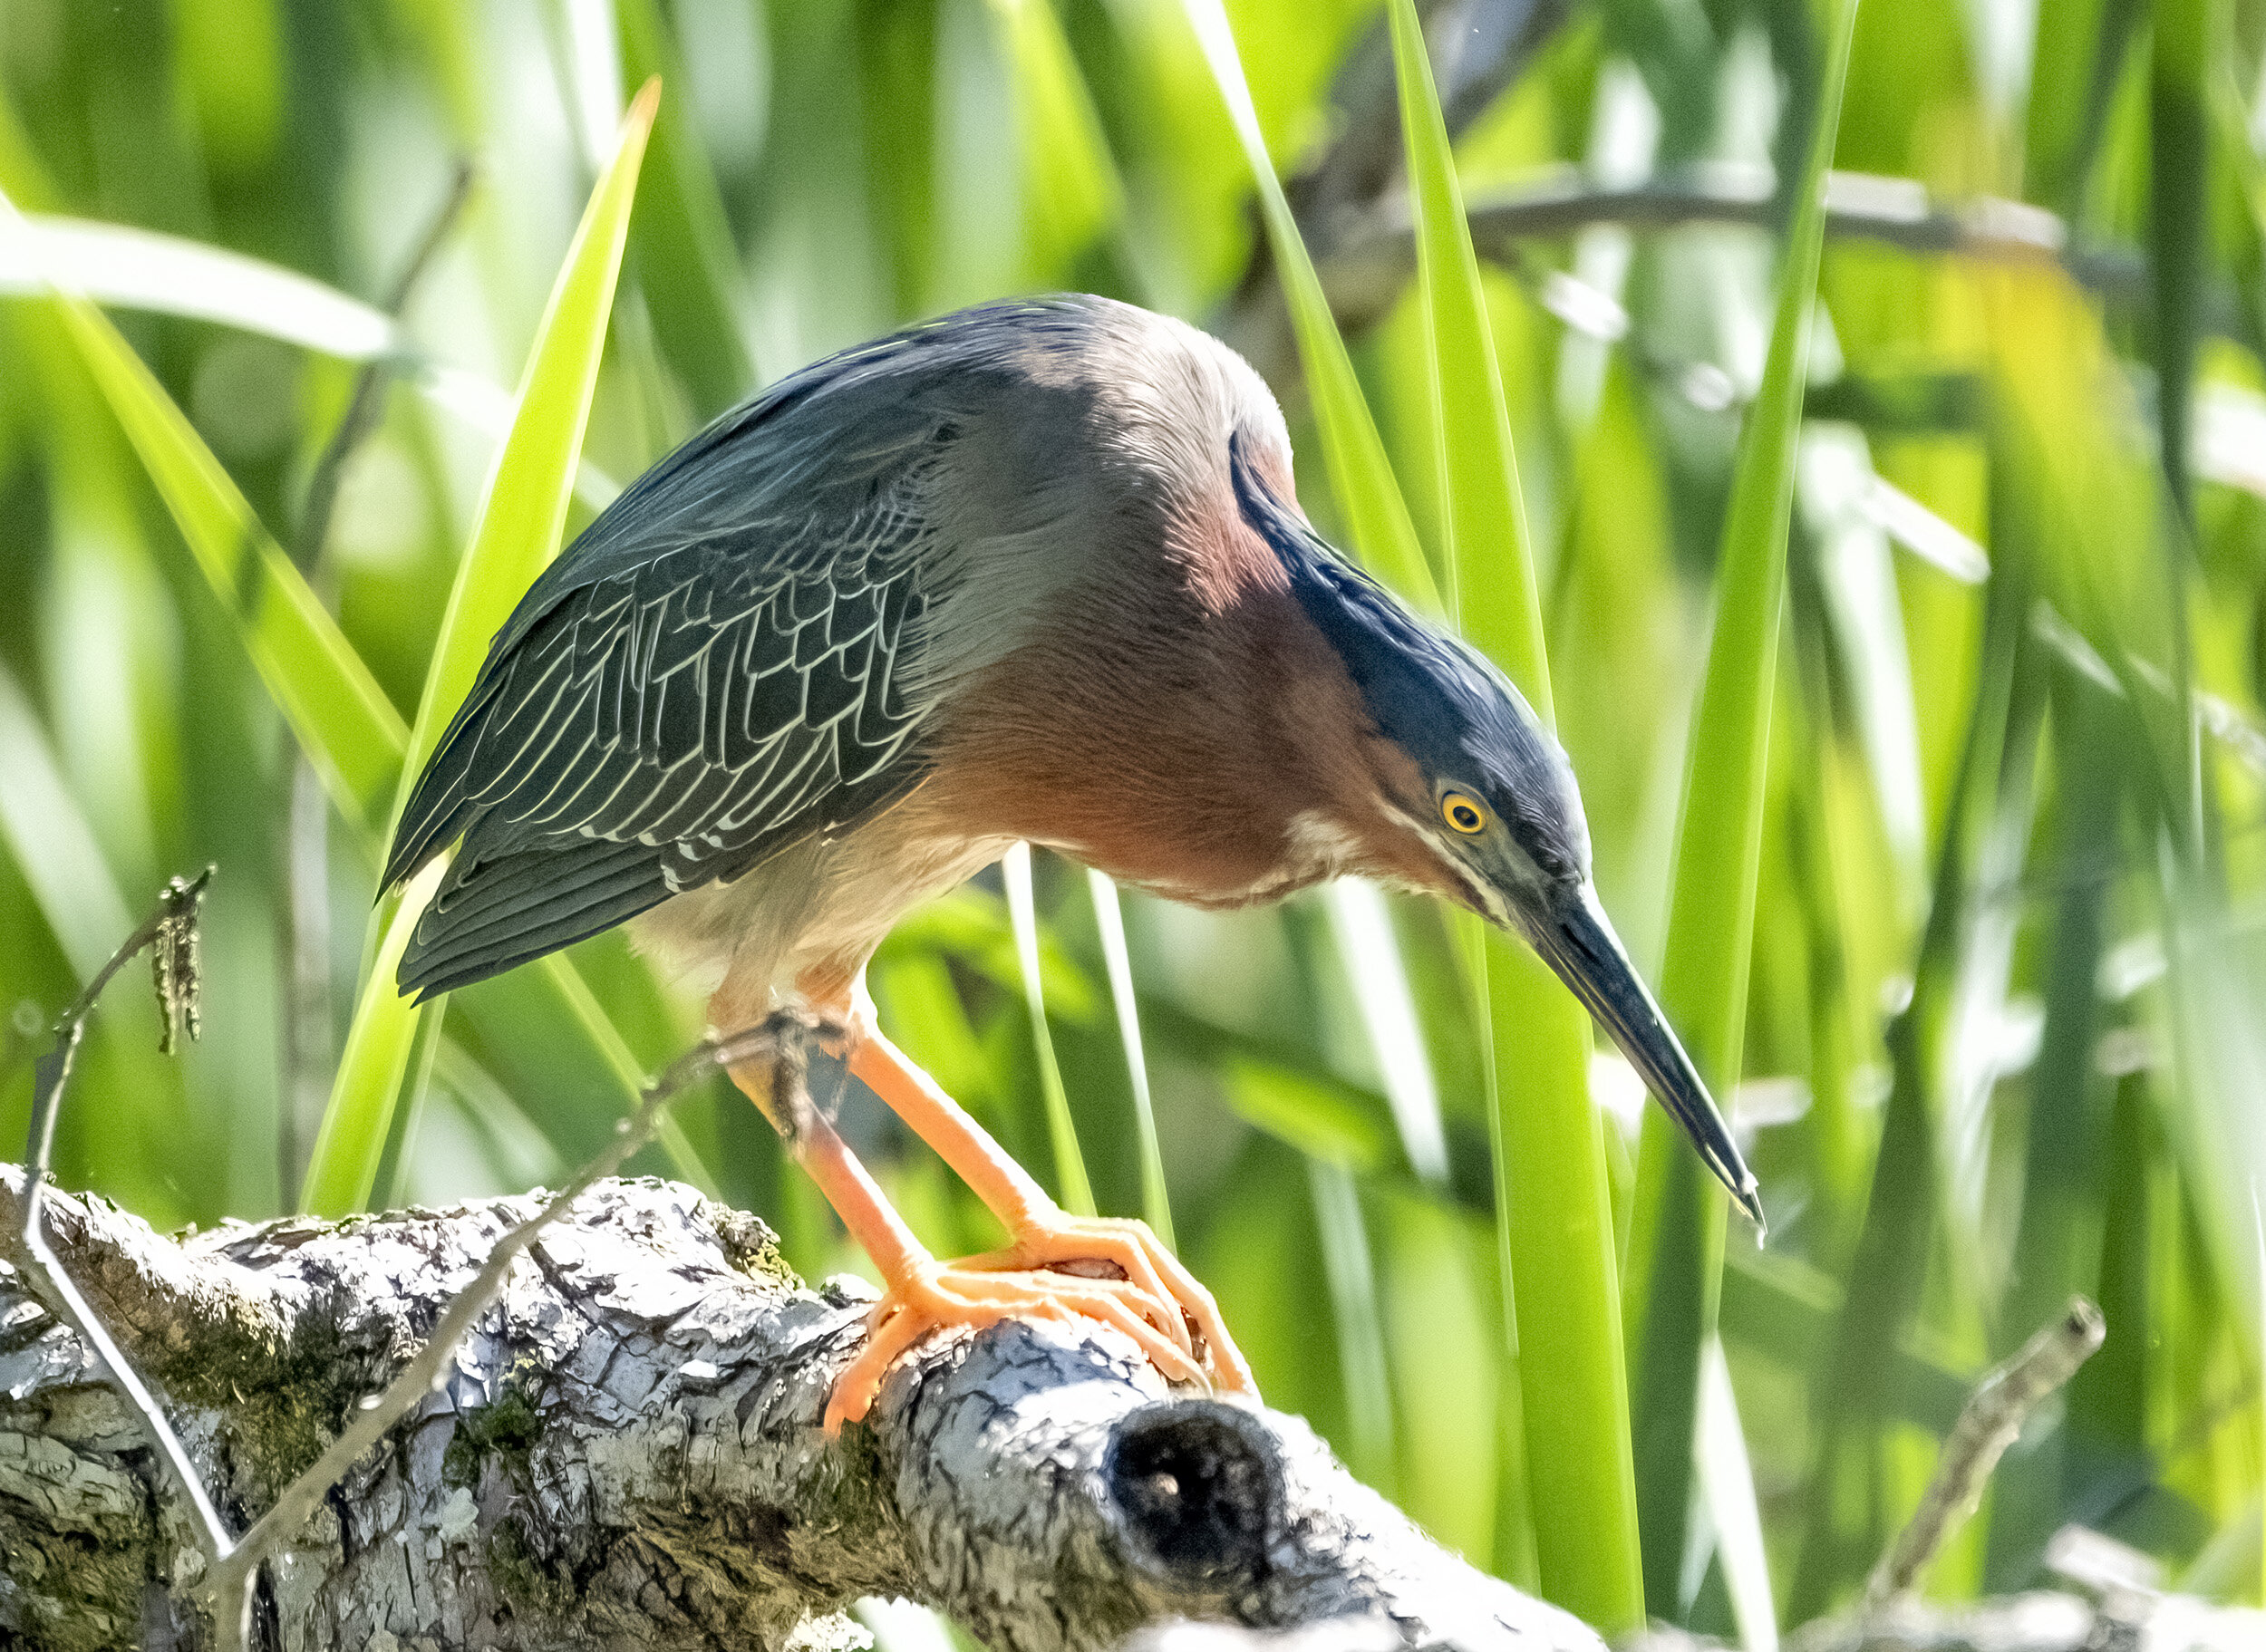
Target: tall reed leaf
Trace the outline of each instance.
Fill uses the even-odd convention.
[[[1588,1094],[1589,1018],[1539,960],[1518,943],[1492,936],[1485,952],[1486,994],[1496,1095],[1491,1120],[1508,1320],[1516,1324],[1529,1479],[1550,1501],[1534,1518],[1543,1591],[1603,1628],[1632,1629],[1644,1617],[1614,1241],[1600,1120]],[[1402,128],[1415,210],[1419,284],[1429,337],[1453,608],[1467,636],[1503,665],[1547,723],[1554,710],[1536,589],[1492,329],[1422,33],[1409,0],[1394,0],[1390,9]]]
[[[1123,208],[1123,189],[1092,100],[1051,0],[990,0],[990,5],[1012,72],[1027,266],[1035,275],[1063,270],[1116,223]]]
[[[1256,185],[1269,243],[1283,287],[1335,495],[1357,553],[1390,584],[1419,610],[1436,616],[1443,612],[1439,594],[1344,343],[1273,165],[1221,0],[1184,0],[1185,9],[1231,117]]]
[[[1739,1075],[1765,807],[1765,787],[1796,453],[1825,221],[1824,185],[1837,130],[1856,10],[1855,0],[1841,0],[1779,270],[1776,314],[1762,383],[1741,430],[1719,555],[1714,625],[1690,741],[1661,984],[1661,1001],[1716,1096],[1729,1097]],[[1634,1399],[1647,1605],[1654,1615],[1680,1621],[1687,1605],[1680,1598],[1704,1352],[1714,1334],[1724,1239],[1725,1198],[1665,1116],[1650,1109],[1643,1124],[1631,1251]]]
[[[395,778],[404,734],[400,717],[332,618],[183,414],[105,316],[82,296],[60,291],[46,301],[131,441],[217,596],[232,615],[252,662],[345,819],[376,837]],[[32,245],[23,218],[0,198],[0,236],[20,251]]]
[[[1090,1216],[1098,1212],[1047,1020],[1029,844],[1018,844],[1010,848],[1001,865],[1042,1088],[1046,1117],[1061,1203],[1073,1213]]]
[[[1177,1249],[1155,1118],[1136,992],[1119,894],[1116,884],[1105,873],[1089,868],[1088,882],[1117,1019],[1127,1060],[1136,1114],[1137,1143],[1140,1155],[1143,1218],[1168,1250]]]
[[[0,665],[0,845],[14,861],[73,974],[82,983],[92,981],[135,921],[92,828],[71,793],[33,704],[4,665]]]
[[[511,393],[485,377],[423,356],[385,313],[293,270],[232,250],[134,227],[44,214],[24,215],[0,237],[0,295],[46,295],[51,285],[107,307],[137,309],[208,321],[352,362],[386,362],[433,405],[479,434],[500,439],[515,408]],[[619,485],[586,462],[577,469],[577,494],[594,509],[601,509],[619,493]]]
[[[690,98],[673,99],[655,123],[642,177],[631,251],[658,344],[691,397],[697,420],[706,421],[748,393],[755,382],[756,366],[741,331],[742,286],[739,263],[715,171],[692,115]],[[615,0],[614,14],[620,43],[625,90],[663,75],[680,86],[687,83],[677,45],[655,0]]]
[[[660,97],[658,80],[648,82],[625,116],[615,154],[598,181],[567,255],[531,351],[511,428],[497,454],[479,519],[452,586],[399,778],[394,817],[455,710],[469,691],[487,647],[525,591],[557,550],[611,312],[640,164]],[[331,1097],[308,1169],[301,1203],[316,1214],[337,1215],[360,1208],[371,1193],[409,1053],[423,1010],[398,994],[393,973],[430,875],[383,912],[384,941],[362,987]]]

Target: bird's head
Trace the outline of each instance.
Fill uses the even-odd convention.
[[[1385,816],[1419,844],[1448,896],[1525,939],[1603,1026],[1713,1172],[1758,1225],[1763,1219],[1756,1182],[1706,1087],[1601,909],[1591,877],[1589,836],[1576,785],[1564,752],[1510,681],[1477,652],[1424,623],[1330,549],[1272,488],[1241,435],[1231,445],[1231,476],[1240,514],[1282,558],[1300,604],[1341,660],[1380,739],[1396,755],[1380,783]]]

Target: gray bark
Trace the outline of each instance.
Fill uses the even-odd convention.
[[[864,1287],[838,1280],[814,1293],[786,1270],[763,1224],[673,1183],[601,1182],[522,1258],[431,1396],[356,1466],[266,1572],[254,1631],[273,1647],[827,1647],[847,1632],[831,1615],[862,1594],[899,1595],[942,1609],[1002,1652],[1091,1652],[1176,1617],[1280,1629],[1366,1616],[1396,1644],[1450,1643],[1482,1652],[1589,1652],[1600,1644],[1586,1628],[1447,1555],[1341,1469],[1296,1418],[1171,1395],[1114,1333],[1011,1324],[935,1346],[893,1375],[871,1419],[829,1443],[818,1423],[833,1376],[863,1342]],[[97,1197],[48,1196],[48,1232],[128,1354],[160,1394],[225,1517],[244,1528],[413,1351],[499,1235],[535,1210],[532,1197],[324,1223],[296,1219],[167,1240]],[[0,1259],[0,1641],[55,1648],[201,1644],[209,1634],[198,1536],[140,1425],[84,1348],[30,1292],[12,1254]],[[0,1165],[0,1232],[17,1231],[24,1176]]]

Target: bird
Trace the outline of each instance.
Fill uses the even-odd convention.
[[[536,580],[499,633],[402,811],[380,886],[431,888],[398,966],[398,990],[424,998],[469,985],[623,923],[654,963],[704,992],[717,1030],[801,1016],[999,1217],[1010,1243],[983,1256],[940,1261],[919,1243],[822,1111],[782,1095],[776,1063],[750,1058],[729,1070],[819,1186],[882,1280],[867,1344],[834,1383],[823,1420],[829,1434],[867,1414],[891,1366],[933,1330],[1018,1319],[1098,1321],[1128,1335],[1166,1379],[1256,1399],[1256,1386],[1209,1292],[1140,1222],[1068,1215],[880,1027],[864,968],[899,918],[1028,841],[1170,900],[1218,908],[1274,901],[1341,874],[1438,897],[1525,938],[1606,1029],[1737,1202],[1760,1223],[1758,1189],[1723,1117],[1598,903],[1581,798],[1566,756],[1509,679],[1483,655],[1404,605],[1319,535],[1297,503],[1286,421],[1261,376],[1226,345],[1186,323],[1104,297],[1070,295],[978,304],[840,352],[786,376],[710,424],[629,486]]]

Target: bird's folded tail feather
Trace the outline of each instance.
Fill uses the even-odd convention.
[[[663,874],[663,851],[644,843],[585,839],[511,851],[491,859],[481,859],[476,844],[467,843],[414,931],[397,975],[400,990],[424,999],[478,981],[615,926],[660,903],[672,894]]]

